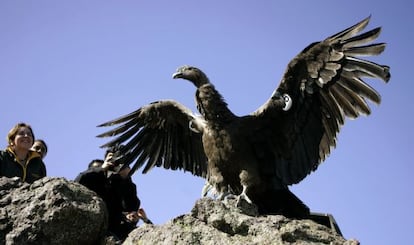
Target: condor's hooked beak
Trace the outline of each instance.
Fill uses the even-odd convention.
[[[191,66],[185,65],[180,67],[179,67],[176,72],[172,75],[173,79],[184,78],[185,74],[185,73],[189,68]]]
[[[172,75],[173,80],[174,79],[184,78],[183,77],[183,73],[180,71],[178,71],[176,72]]]

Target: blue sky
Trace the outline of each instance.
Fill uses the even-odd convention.
[[[203,69],[237,115],[244,115],[253,111],[266,101],[278,84],[286,65],[295,55],[312,42],[321,40],[371,15],[371,23],[367,28],[384,27],[378,41],[389,43],[385,52],[372,60],[391,66],[392,77],[388,85],[376,80],[369,81],[382,95],[381,106],[372,105],[372,115],[352,121],[348,120],[340,132],[337,147],[320,167],[303,181],[291,188],[313,211],[333,214],[346,238],[355,238],[364,244],[408,244],[414,218],[413,181],[413,158],[410,154],[413,150],[413,108],[410,95],[414,88],[411,73],[412,69],[414,18],[412,12],[414,5],[411,1],[313,1],[217,1],[162,0],[146,1],[55,1],[49,0],[27,1],[4,0],[0,2],[0,47],[1,115],[0,131],[3,135],[0,148],[6,147],[6,135],[11,127],[21,121],[31,124],[37,137],[46,140],[50,150],[45,160],[49,176],[62,177],[72,180],[83,170],[91,159],[103,157],[104,151],[98,147],[107,141],[94,137],[106,130],[95,126],[131,111],[150,102],[161,99],[174,99],[195,110],[193,85],[182,80],[174,80],[170,77],[176,68],[184,64],[193,65]],[[188,213],[200,195],[204,180],[187,173],[157,168],[144,175],[138,172],[134,175],[142,205],[155,223],[161,224],[183,213]]]

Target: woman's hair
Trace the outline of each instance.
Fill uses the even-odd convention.
[[[35,140],[35,137],[32,129],[30,125],[22,122],[21,122],[17,124],[8,132],[7,138],[8,146],[11,146],[14,141],[18,131],[20,128],[25,127],[29,129],[32,135],[32,139],[34,143]]]

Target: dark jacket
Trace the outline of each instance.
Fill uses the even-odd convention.
[[[24,182],[33,183],[34,181],[46,176],[46,168],[39,154],[33,151],[29,151],[29,156],[27,160],[25,165],[18,162],[15,154],[13,150],[9,148],[0,151],[0,176],[10,177],[20,177]]]
[[[91,168],[81,173],[76,177],[75,181],[85,186],[89,189],[93,191],[102,198],[106,205],[108,210],[108,230],[116,235],[123,240],[134,227],[135,229],[135,224],[125,226],[125,216],[123,212],[137,211],[140,206],[140,201],[137,196],[136,185],[132,182],[131,178],[124,179],[117,174],[113,174],[108,178],[106,171],[99,167],[95,168]]]

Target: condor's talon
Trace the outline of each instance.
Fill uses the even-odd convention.
[[[237,195],[237,199],[236,206],[240,206],[240,205],[243,200],[250,204],[254,204],[253,203],[248,196],[244,193],[240,194],[238,197]]]
[[[249,197],[248,197],[246,193],[247,191],[247,186],[245,185],[243,185],[243,189],[241,194],[238,196],[237,197],[237,205],[240,204],[241,200],[245,200],[246,201],[250,204],[252,204],[253,203]]]
[[[230,199],[236,199],[237,197],[237,196],[229,192],[223,192],[225,193],[221,193],[217,198],[219,200],[224,201]]]

